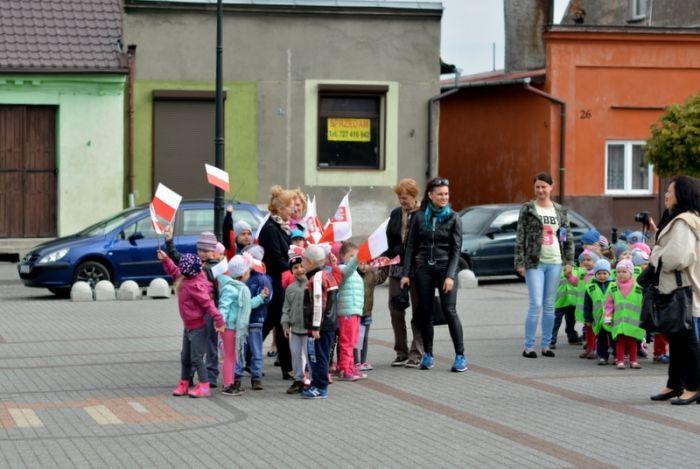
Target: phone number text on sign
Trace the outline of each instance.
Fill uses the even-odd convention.
[[[327,141],[343,141],[366,142],[371,142],[370,119],[338,118],[328,118],[327,127],[328,128],[327,137]]]

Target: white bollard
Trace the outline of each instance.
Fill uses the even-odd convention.
[[[131,280],[129,280],[122,283],[117,291],[117,299],[120,300],[131,301],[140,299],[142,295],[141,290],[137,283]]]
[[[171,290],[170,286],[166,280],[162,278],[154,278],[147,289],[147,296],[151,298],[170,298]]]
[[[74,302],[78,302],[93,301],[93,292],[91,288],[89,283],[82,281],[76,281],[72,286],[70,294],[71,300]]]
[[[478,282],[472,270],[465,269],[460,271],[458,275],[458,284],[460,289],[470,289],[478,287]]]
[[[95,286],[95,301],[112,301],[116,299],[115,287],[110,281],[106,280],[100,280]]]

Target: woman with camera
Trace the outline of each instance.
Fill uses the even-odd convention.
[[[700,351],[698,347],[698,326],[700,326],[700,183],[698,179],[686,176],[675,176],[671,181],[665,194],[665,210],[657,229],[650,218],[649,223],[652,232],[656,231],[656,243],[652,251],[650,262],[654,269],[660,269],[658,290],[663,294],[669,294],[678,288],[676,271],[680,272],[681,286],[690,286],[692,291],[693,329],[666,335],[669,343],[670,357],[667,386],[658,394],[650,398],[655,401],[663,401],[676,397],[671,403],[675,405],[700,404]]]

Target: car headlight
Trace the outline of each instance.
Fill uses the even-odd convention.
[[[38,264],[43,264],[52,263],[57,261],[61,259],[69,252],[69,248],[65,248],[57,251],[52,252],[44,256],[39,260]]]

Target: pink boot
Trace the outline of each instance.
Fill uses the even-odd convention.
[[[183,396],[187,394],[188,393],[189,385],[189,381],[187,380],[180,380],[180,381],[177,387],[173,389],[172,394],[174,396]]]
[[[210,396],[210,385],[207,381],[206,383],[199,383],[191,390],[190,390],[188,394],[191,398],[208,397]]]

